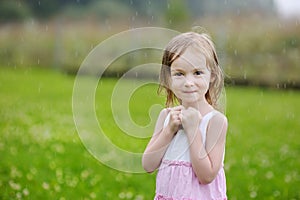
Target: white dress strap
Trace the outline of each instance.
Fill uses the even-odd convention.
[[[166,127],[169,122],[170,118],[170,111],[167,115],[167,116],[164,122],[164,127]]]
[[[206,140],[206,136],[207,128],[208,124],[211,119],[211,118],[218,112],[214,110],[210,112],[205,115],[204,116],[202,119],[199,127],[202,135],[202,140],[205,145]]]

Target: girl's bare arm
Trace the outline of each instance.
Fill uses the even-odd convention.
[[[180,108],[175,107],[171,111],[168,109],[164,109],[160,112],[155,128],[154,133],[144,152],[142,160],[142,164],[144,169],[148,172],[152,172],[156,170],[159,166],[164,155],[174,135],[177,131],[179,126],[181,123],[179,118]],[[170,114],[170,119],[168,125],[164,127],[164,122],[169,112],[171,112]]]
[[[218,173],[221,167],[223,158],[225,143],[227,128],[228,127],[227,118],[223,114],[219,113],[210,119],[209,125],[207,129],[207,133],[205,146],[204,147],[201,134],[199,128],[195,129],[196,134],[189,134],[188,136],[190,144],[190,153],[192,165],[194,171],[198,179],[201,184],[209,184],[214,180]]]

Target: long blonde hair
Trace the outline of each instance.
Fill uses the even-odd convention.
[[[167,45],[165,49],[163,54],[161,70],[159,80],[160,78],[160,84],[158,90],[158,94],[165,90],[167,95],[166,103],[166,107],[174,106],[176,102],[181,102],[175,95],[170,88],[171,80],[171,66],[174,61],[183,54],[185,50],[189,47],[194,47],[200,50],[201,54],[205,56],[206,60],[207,66],[211,73],[211,77],[214,77],[210,83],[209,88],[205,96],[208,103],[218,110],[223,110],[221,109],[218,101],[222,92],[224,85],[224,77],[223,72],[220,66],[219,67],[219,62],[214,44],[211,39],[209,35],[205,33],[187,32],[174,37]]]

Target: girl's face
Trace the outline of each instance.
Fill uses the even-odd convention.
[[[183,54],[174,61],[171,66],[171,90],[181,102],[184,107],[195,107],[197,108],[200,102],[206,102],[205,95],[209,88],[210,79],[211,77],[211,73],[208,69],[206,65],[206,60],[204,56],[200,52],[200,51],[192,47],[188,47]]]

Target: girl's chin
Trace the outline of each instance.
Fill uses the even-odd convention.
[[[199,99],[195,100],[190,100],[192,99],[187,100],[183,99],[181,101],[181,105],[183,105],[185,107],[197,107],[201,104],[203,105],[204,102],[206,102],[206,100]]]
[[[185,107],[194,107],[198,105],[199,105],[200,102],[198,101],[182,101],[182,105]]]
[[[202,100],[198,98],[182,98],[181,101],[183,103],[188,103],[186,104],[194,103],[198,103]]]

